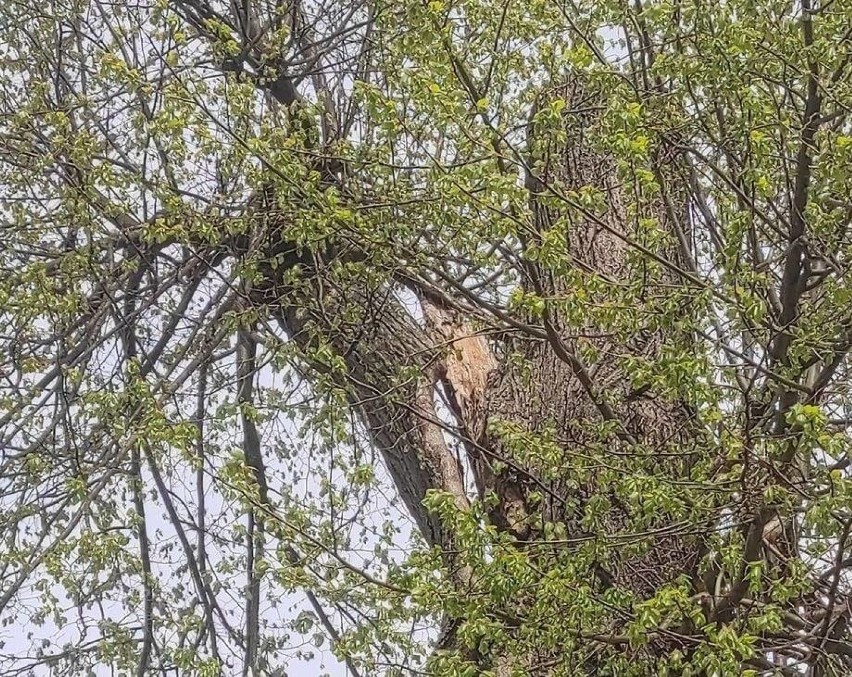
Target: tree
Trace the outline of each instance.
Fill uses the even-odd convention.
[[[123,674],[280,675],[306,638],[330,649],[352,674],[518,675],[777,674],[842,675],[852,670],[849,434],[852,175],[852,6],[847,2],[620,2],[349,0],[343,2],[19,0],[1,8],[0,177],[2,192],[0,379],[2,526],[0,609],[5,625],[29,631],[2,655],[4,674],[82,674],[109,666]]]

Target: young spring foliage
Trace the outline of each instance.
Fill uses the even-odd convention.
[[[850,622],[852,502],[849,447],[852,262],[852,4],[847,0],[769,1],[348,0],[161,0],[121,3],[92,0],[17,1],[0,7],[0,663],[3,674],[265,675],[295,672],[370,675],[840,675],[852,673]]]

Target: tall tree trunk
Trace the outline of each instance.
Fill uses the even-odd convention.
[[[539,141],[531,125],[528,185],[534,219],[521,244],[528,255],[558,226],[572,261],[570,271],[552,270],[530,256],[523,261],[522,290],[544,300],[544,308],[525,317],[527,330],[489,341],[475,331],[476,321],[454,306],[451,297],[403,278],[420,296],[426,323],[417,322],[393,292],[394,280],[355,273],[344,264],[361,256],[345,249],[298,255],[296,245],[280,239],[283,227],[268,228],[276,211],[259,203],[258,212],[270,209],[270,216],[261,219],[270,233],[262,259],[278,259],[279,267],[265,266],[265,282],[254,288],[254,302],[271,307],[314,369],[345,388],[350,402],[383,456],[394,483],[427,543],[443,548],[446,565],[453,567],[453,533],[423,502],[430,490],[448,493],[458,511],[470,509],[463,468],[447,443],[449,431],[457,436],[466,452],[480,498],[494,497],[488,520],[523,548],[526,542],[545,540],[555,524],[565,543],[601,541],[588,572],[599,590],[615,588],[645,600],[683,573],[696,578],[701,539],[681,532],[672,514],[641,515],[642,506],[626,504],[620,482],[628,470],[660,485],[688,477],[695,438],[694,414],[683,400],[642,383],[632,383],[624,368],[632,360],[655,361],[670,342],[688,340],[656,325],[653,313],[681,282],[677,272],[688,254],[674,231],[686,229],[686,207],[682,198],[658,197],[647,214],[628,215],[629,195],[618,179],[614,159],[587,144],[583,129],[596,123],[590,104],[595,97],[573,82],[550,94],[567,100],[563,118],[569,141],[554,148]],[[634,225],[642,218],[654,218],[668,238],[655,253],[672,267],[645,271],[639,296],[648,299],[630,336],[619,336],[586,317],[579,326],[559,305],[572,295],[571,280],[581,275],[588,288],[636,283],[627,242],[639,238]],[[605,197],[605,208],[597,212],[577,208],[566,195],[591,186]],[[522,441],[543,437],[556,443],[560,458],[541,463]],[[434,402],[439,384],[448,396],[457,424],[451,429],[440,421]],[[575,459],[601,447],[612,451],[608,468],[577,463]],[[440,648],[457,648],[453,620],[448,618]],[[564,546],[536,550],[542,564]],[[459,585],[466,585],[472,573],[461,568],[454,570]],[[605,302],[604,293],[579,302],[591,306]],[[675,172],[675,158],[667,159],[659,171]],[[639,523],[648,535],[628,539]],[[595,363],[585,363],[582,354],[596,353]],[[321,357],[327,347],[337,361]],[[507,619],[521,610],[505,608]],[[478,660],[476,652],[465,651],[470,660]],[[298,268],[298,283],[289,277]]]
[[[684,197],[661,196],[651,201],[647,213],[627,215],[628,196],[618,177],[614,159],[588,144],[584,131],[595,123],[596,96],[576,80],[548,94],[566,101],[562,116],[568,139],[556,146],[537,139],[535,125],[530,128],[530,170],[526,178],[535,222],[522,243],[525,253],[538,248],[556,226],[573,263],[569,275],[528,258],[524,263],[523,289],[546,301],[535,317],[526,318],[531,325],[539,321],[543,336],[514,334],[495,349],[502,359],[488,358],[496,366],[474,395],[448,371],[446,381],[450,390],[465,393],[457,412],[473,444],[468,445],[479,491],[493,491],[499,500],[489,515],[493,524],[511,533],[518,543],[548,541],[547,522],[558,524],[563,543],[601,541],[587,578],[597,580],[598,591],[615,588],[644,601],[684,574],[696,580],[704,544],[667,513],[642,516],[642,505],[627,505],[620,482],[630,472],[664,486],[689,477],[698,430],[693,410],[680,398],[644,382],[633,383],[626,366],[632,360],[657,361],[667,346],[692,339],[654,322],[661,301],[684,284],[678,272],[690,255],[678,235],[688,228]],[[627,285],[636,274],[630,268],[628,242],[638,241],[635,225],[642,218],[653,218],[669,237],[655,253],[672,267],[647,272],[639,294],[650,301],[636,310],[638,321],[633,334],[618,337],[590,320],[577,325],[559,303],[573,294],[571,283],[583,278],[580,289],[595,289],[597,285]],[[605,195],[605,209],[597,212],[577,208],[567,196],[591,186]],[[559,447],[559,457],[539,461],[523,447],[538,436],[545,436]],[[450,361],[484,362],[467,337]],[[595,457],[595,448],[610,449],[609,468],[575,462],[577,457]],[[460,338],[469,335],[469,322],[455,314],[455,321],[442,319]],[[676,156],[660,151],[660,173],[677,174]],[[536,547],[543,571],[560,544],[552,550]],[[579,302],[592,306],[606,303],[609,290]],[[673,643],[665,638],[651,643],[650,651],[669,651]],[[528,666],[542,661],[539,656],[522,661]],[[594,362],[585,362],[583,353],[596,355]],[[569,212],[568,225],[556,223]],[[506,615],[516,615],[520,610],[507,608]],[[500,471],[491,470],[498,459]]]

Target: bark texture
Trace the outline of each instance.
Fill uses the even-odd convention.
[[[264,256],[283,258],[287,264],[265,271],[266,286],[255,291],[256,301],[273,307],[280,321],[316,369],[332,376],[345,390],[385,461],[402,499],[427,542],[452,552],[453,535],[422,503],[430,489],[450,493],[460,511],[469,508],[462,466],[450,449],[435,407],[435,390],[439,383],[447,395],[480,497],[492,494],[498,499],[489,516],[494,526],[511,534],[519,545],[543,537],[545,522],[563,523],[570,538],[626,537],[634,517],[608,484],[600,482],[595,467],[565,476],[522,453],[499,432],[508,427],[534,436],[548,430],[561,448],[565,466],[591,448],[605,445],[613,450],[611,465],[617,467],[642,449],[644,472],[674,480],[690,475],[689,447],[695,442],[691,410],[679,399],[667,398],[645,387],[637,391],[624,374],[625,358],[657,359],[671,337],[649,317],[641,318],[633,335],[620,338],[587,321],[581,326],[561,312],[557,300],[573,294],[565,276],[529,259],[523,262],[522,288],[548,300],[541,318],[527,318],[539,333],[494,340],[477,334],[473,321],[433,296],[421,295],[426,325],[415,320],[393,292],[391,282],[343,276],[336,264],[356,256],[343,251],[327,252],[323,257],[302,257],[293,243],[277,242]],[[576,273],[617,286],[636,278],[629,255],[638,216],[653,217],[670,236],[665,246],[654,253],[677,269],[689,253],[682,248],[686,206],[666,195],[652,201],[648,214],[628,214],[626,193],[612,158],[586,141],[586,130],[595,124],[594,98],[577,82],[553,92],[567,102],[562,115],[569,140],[556,146],[538,141],[534,125],[530,130],[530,167],[527,182],[534,219],[521,244],[526,252],[538,243],[566,210],[570,215],[564,243]],[[683,573],[695,575],[702,546],[663,514],[651,521],[639,547],[607,547],[593,569],[601,589],[615,586],[644,599]],[[590,187],[605,194],[605,210],[596,213],[554,205],[553,197]],[[596,497],[606,502],[606,517],[595,534],[579,526],[588,503]],[[678,282],[677,273],[664,269],[641,290],[649,297],[664,295]],[[320,343],[326,343],[345,365],[335,370],[311,357]],[[454,646],[454,626],[450,618],[441,642],[444,649]],[[599,356],[588,365],[581,357],[581,341]],[[542,504],[531,505],[531,492],[545,495]],[[282,273],[301,270],[297,284]],[[670,157],[660,167],[669,172],[677,163]],[[460,584],[470,572],[459,574]],[[588,303],[604,302],[593,296]]]

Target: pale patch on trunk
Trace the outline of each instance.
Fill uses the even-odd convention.
[[[497,369],[498,365],[484,336],[475,332],[469,324],[456,315],[425,300],[423,305],[426,321],[446,347],[446,353],[443,360],[445,382],[451,387],[465,427],[474,440],[478,439],[484,430],[485,418],[482,406],[490,374]]]

